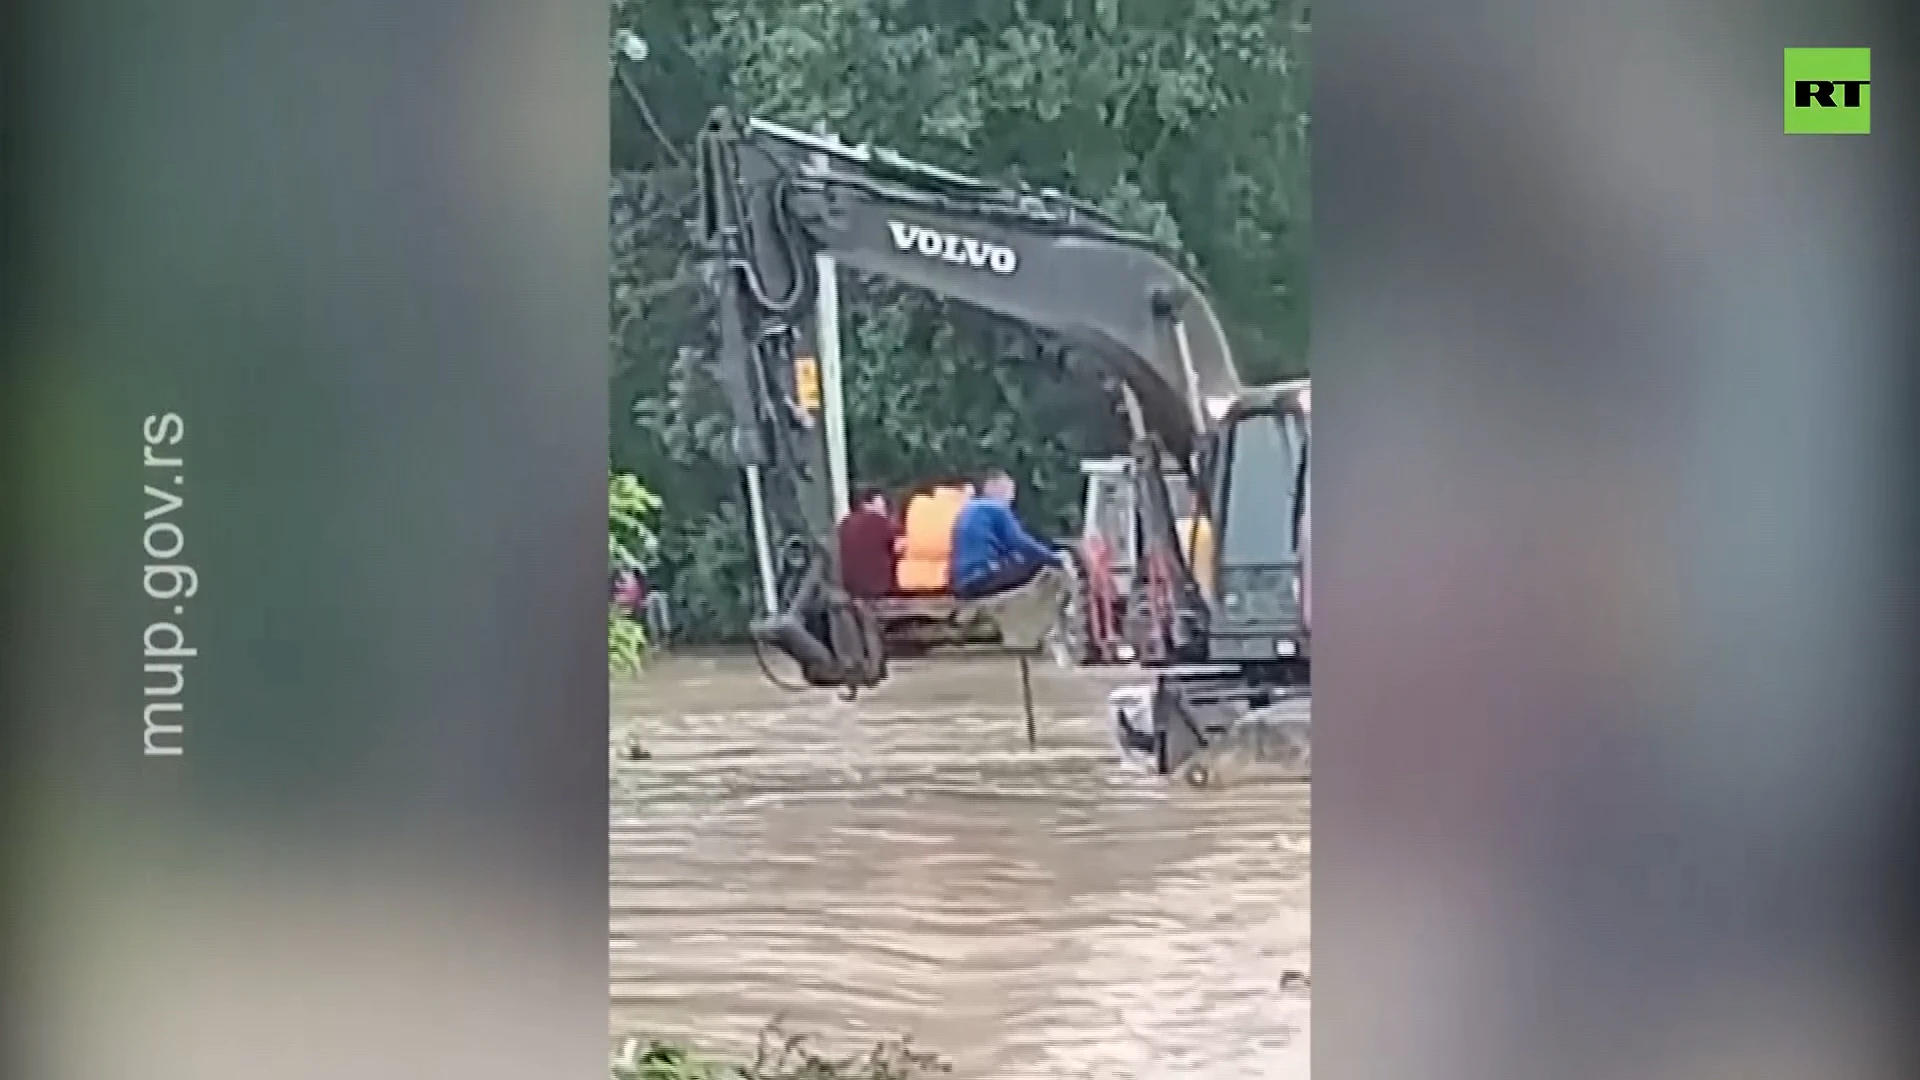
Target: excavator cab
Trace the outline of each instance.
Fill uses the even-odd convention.
[[[1305,499],[1308,481],[1309,421],[1304,386],[1283,385],[1242,395],[1221,417],[1210,449],[1208,466],[1218,531],[1214,561],[1208,660],[1270,667],[1289,686],[1308,681],[1309,634],[1303,606],[1305,591]]]
[[[1309,726],[1302,690],[1310,682],[1310,630],[1308,600],[1310,396],[1305,380],[1246,391],[1219,406],[1199,459],[1208,494],[1207,519],[1216,530],[1205,664],[1160,672],[1151,682],[1116,688],[1109,696],[1109,717],[1122,758],[1203,786],[1213,783],[1216,770],[1297,779],[1311,776]],[[1195,544],[1195,563],[1205,560]]]

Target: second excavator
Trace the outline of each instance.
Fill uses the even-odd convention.
[[[819,369],[811,349],[816,255],[1016,320],[1086,356],[1118,393],[1129,428],[1142,583],[1167,599],[1150,685],[1116,694],[1110,713],[1121,750],[1158,770],[1204,780],[1212,751],[1263,709],[1302,692],[1308,681],[1311,642],[1303,607],[1309,414],[1305,381],[1249,388],[1238,378],[1227,336],[1201,288],[1157,243],[1063,192],[999,186],[866,145],[857,146],[718,109],[697,137],[698,235],[719,321],[718,375],[734,419],[733,453],[746,472],[750,510],[764,550],[779,552],[769,613],[752,626],[754,639],[791,657],[808,684],[855,694],[887,677],[885,650],[874,613],[840,587],[833,538],[834,509],[820,417]],[[1168,487],[1168,475],[1181,476],[1214,537],[1203,569],[1189,564]],[[1305,728],[1294,723],[1278,743],[1262,732],[1260,753],[1304,754]]]

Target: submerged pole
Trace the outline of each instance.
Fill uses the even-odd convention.
[[[1022,700],[1028,746],[1030,750],[1037,749],[1037,723],[1032,692],[1030,659],[1024,652],[1018,659],[1021,681]]]

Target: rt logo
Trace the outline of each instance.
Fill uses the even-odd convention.
[[[1870,50],[1865,48],[1789,48],[1784,51],[1785,99],[1784,131],[1788,134],[1868,134],[1870,130]]]

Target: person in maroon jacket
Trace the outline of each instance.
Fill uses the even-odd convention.
[[[848,593],[858,598],[877,599],[895,592],[896,566],[900,533],[891,517],[885,495],[879,488],[868,486],[856,490],[852,509],[838,526],[837,537],[842,582]]]

